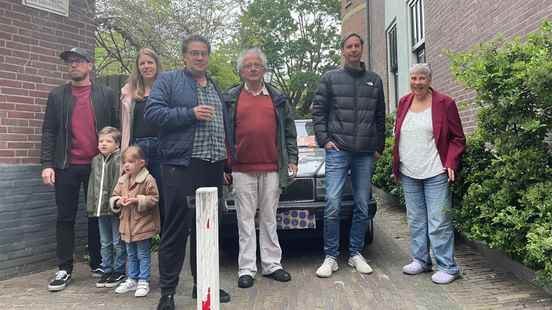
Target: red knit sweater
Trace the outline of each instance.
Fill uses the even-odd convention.
[[[276,117],[271,97],[264,95],[254,96],[247,91],[242,90],[238,99],[235,121],[236,149],[236,159],[232,164],[232,170],[239,172],[272,172],[278,170],[277,142],[276,130],[277,132]]]
[[[92,159],[98,152],[98,142],[96,133],[94,113],[90,97],[91,91],[91,86],[72,86],[72,94],[76,99],[71,118],[71,131],[72,135],[71,139],[70,163],[75,164],[90,164]]]

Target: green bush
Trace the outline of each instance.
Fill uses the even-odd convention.
[[[507,41],[499,38],[483,44],[467,52],[451,54],[453,72],[457,79],[478,93],[474,103],[478,108],[478,130],[468,138],[467,150],[462,160],[458,184],[454,189],[454,198],[459,207],[454,209],[455,225],[471,238],[484,241],[491,247],[501,249],[516,259],[540,271],[540,279],[548,283],[552,282],[552,157],[545,142],[546,135],[552,128],[552,32],[549,24],[545,23],[540,31],[529,35],[525,41],[518,38]]]
[[[392,153],[394,141],[393,133],[395,120],[394,116],[392,115],[386,118],[386,134],[385,147],[383,152],[375,165],[373,176],[373,185],[397,197],[404,207],[404,195],[401,186],[395,183],[392,178]]]

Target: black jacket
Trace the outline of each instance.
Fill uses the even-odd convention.
[[[385,131],[385,108],[383,84],[378,75],[363,68],[359,70],[343,67],[328,72],[323,75],[313,101],[312,114],[317,142],[322,147],[329,141],[335,142],[339,149],[354,152],[376,152],[382,153],[384,147]]]
[[[54,168],[63,169],[68,166],[72,135],[71,130],[71,118],[75,100],[72,94],[71,84],[69,83],[55,88],[49,93],[43,125],[42,132],[41,161],[43,168]],[[119,123],[118,114],[116,110],[117,104],[117,100],[112,89],[102,85],[93,83],[91,91],[91,100],[93,107],[95,122],[97,132],[106,126],[111,126],[119,128]]]

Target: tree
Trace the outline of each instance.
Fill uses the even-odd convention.
[[[338,47],[340,22],[339,13],[341,3],[337,0],[255,0],[248,5],[240,18],[240,27],[237,45],[242,48],[246,48],[255,46],[261,48],[267,55],[269,68],[273,83],[283,91],[290,99],[291,103],[301,115],[308,114],[310,103],[322,73],[332,67],[336,66],[339,60],[339,56],[336,52]]]
[[[242,3],[242,0],[204,0],[200,3],[192,0],[98,0],[96,17],[97,29],[96,39],[97,53],[96,69],[98,75],[114,73],[129,73],[132,69],[132,64],[138,50],[143,47],[150,47],[161,57],[164,67],[173,68],[181,65],[180,44],[181,38],[186,34],[198,33],[205,36],[215,44],[228,38],[234,30],[238,13],[234,5]]]

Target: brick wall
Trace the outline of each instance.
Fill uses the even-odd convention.
[[[369,0],[369,6],[370,32],[370,58],[371,70],[377,73],[381,78],[384,84],[384,89],[386,102],[388,102],[387,72],[387,51],[386,44],[385,21],[385,0]]]
[[[342,0],[341,3],[342,7],[341,11],[342,21],[342,35],[352,32],[356,32],[362,37],[365,42],[365,47],[363,51],[363,61],[367,62],[369,50],[366,46],[366,39],[368,36],[367,17],[366,4],[366,0]]]
[[[94,36],[95,27],[93,23],[94,11],[94,0],[70,0],[70,12],[68,17],[58,15],[22,5],[20,0],[0,0],[0,164],[35,164],[39,162],[42,120],[48,93],[52,88],[63,83],[65,78],[65,69],[58,56],[61,51],[76,46],[93,50],[95,45]]]
[[[382,79],[385,85],[387,80],[386,49],[385,24],[385,0],[354,0],[350,1],[346,0],[341,0],[342,10],[342,34],[353,32],[359,33],[365,42],[363,53],[363,61],[370,67],[369,69],[377,73]],[[370,24],[368,28],[367,19],[369,13]],[[384,91],[387,93],[387,86]]]
[[[492,1],[480,1],[472,0],[466,1],[444,0],[425,0],[426,48],[428,62],[432,64],[433,76],[433,84],[435,88],[449,94],[460,103],[468,102],[474,98],[474,93],[464,88],[455,81],[449,69],[450,63],[444,51],[448,49],[452,51],[463,51],[479,43],[491,39],[501,32],[506,38],[518,35],[524,35],[538,29],[544,19],[552,19],[552,1],[542,0],[530,0],[522,1],[514,0]],[[464,128],[466,132],[472,132],[475,127],[475,112],[474,108],[466,104],[461,113]]]
[[[95,0],[71,0],[69,16],[65,17],[22,5],[22,0],[0,0],[0,214],[0,279],[55,266],[55,235],[56,211],[55,200],[52,188],[42,185],[40,177],[41,168],[39,164],[41,132],[42,123],[48,92],[66,80],[65,68],[58,56],[62,50],[77,46],[91,50],[95,47],[94,36],[95,27],[93,23]],[[76,245],[81,253],[86,241],[86,218],[82,204],[77,220]]]

